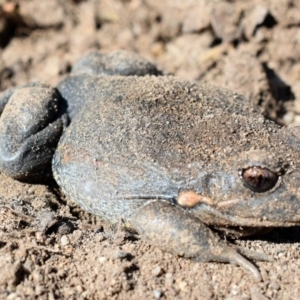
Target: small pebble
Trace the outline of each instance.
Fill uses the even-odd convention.
[[[155,299],[157,299],[161,298],[162,294],[163,293],[159,290],[153,290],[153,295]]]
[[[37,284],[36,286],[35,284],[35,294],[37,295],[41,295],[44,291],[44,287],[41,285]]]
[[[73,248],[72,246],[68,246],[64,248],[66,254],[67,252],[68,254],[72,253],[74,249]]]
[[[251,300],[266,300],[269,299],[265,297],[260,291],[259,287],[257,286],[252,286],[250,289]]]
[[[65,235],[63,235],[60,240],[62,246],[65,246],[69,244],[69,238]]]
[[[279,284],[275,281],[273,280],[271,280],[269,284],[269,288],[276,290],[279,290],[280,288]]]
[[[55,300],[55,297],[52,291],[51,290],[48,294],[48,300]]]
[[[159,266],[155,267],[152,271],[152,275],[156,277],[160,276],[163,272],[163,269]]]
[[[35,191],[33,187],[31,187],[27,190],[27,194],[30,195],[34,195],[35,193]]]
[[[99,256],[98,261],[101,263],[103,263],[107,260],[106,257],[102,257],[104,256],[100,257]]]
[[[127,258],[130,254],[124,251],[117,251],[113,253],[112,257],[116,259],[123,259]]]
[[[173,274],[171,273],[166,273],[165,275],[165,279],[167,284],[170,285],[173,283],[174,279],[173,278]]]
[[[67,234],[72,233],[75,228],[74,224],[72,224],[72,222],[67,221],[65,222],[57,222],[57,230],[56,230],[58,234],[64,235]]]
[[[20,299],[21,300],[21,297],[18,296],[17,293],[13,293],[15,292],[11,293],[7,296],[7,298],[5,299],[12,300],[19,300]]]
[[[182,292],[186,291],[187,287],[187,283],[184,281],[180,281],[178,284],[178,288],[182,291],[184,291]]]
[[[36,239],[38,242],[43,244],[45,241],[45,239],[43,233],[39,231],[38,230],[35,234]]]

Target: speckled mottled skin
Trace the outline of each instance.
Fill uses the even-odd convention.
[[[79,64],[78,70],[59,84],[57,89],[68,104],[68,112],[72,121],[60,140],[52,164],[54,177],[66,195],[85,209],[113,223],[122,223],[124,227],[135,230],[149,242],[171,252],[203,261],[217,261],[237,263],[249,270],[259,279],[260,275],[257,269],[236,250],[218,237],[208,226],[238,234],[238,227],[241,235],[249,234],[267,227],[292,226],[300,223],[300,191],[297,185],[300,179],[299,134],[298,128],[286,129],[264,119],[248,100],[230,91],[214,87],[204,83],[195,83],[168,76],[140,76],[98,75],[93,72],[83,72]],[[265,192],[256,192],[247,187],[241,177],[241,171],[251,167],[265,168],[278,175],[278,180],[271,189]],[[187,191],[200,201],[186,208],[179,199],[181,191]],[[0,125],[0,139],[10,140],[6,128],[1,116]],[[0,145],[0,167],[11,176],[8,165],[3,163],[3,150]],[[266,259],[263,255],[247,253],[251,258]]]

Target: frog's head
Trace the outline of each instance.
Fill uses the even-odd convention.
[[[300,127],[294,127],[280,130],[277,134],[276,140],[269,149],[266,145],[259,149],[250,149],[242,150],[231,155],[207,181],[207,192],[203,197],[199,199],[200,204],[190,209],[200,216],[207,224],[226,226],[273,227],[292,226],[300,223]]]

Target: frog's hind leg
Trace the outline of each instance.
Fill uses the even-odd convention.
[[[93,51],[89,53],[81,59],[73,66],[71,74],[57,85],[57,89],[68,104],[67,111],[71,121],[80,111],[90,103],[100,98],[105,99],[113,92],[114,88],[106,83],[105,85],[106,77],[113,77],[117,78],[121,81],[125,77],[131,76],[162,75],[162,72],[157,69],[155,65],[135,53],[122,50],[118,50],[110,53],[102,53],[97,51]],[[102,82],[98,84],[96,78],[101,78]]]
[[[138,76],[153,75],[162,75],[162,72],[157,69],[155,65],[135,53],[122,50],[118,50],[110,53],[103,53],[95,51],[89,53],[81,59],[73,66],[72,70],[72,74],[107,75],[113,75],[130,76],[134,75]]]
[[[253,274],[257,280],[261,280],[261,275],[257,268],[249,261],[232,247],[223,241],[204,224],[201,221],[179,207],[166,201],[154,201],[148,203],[139,210],[132,218],[131,223],[143,239],[154,245],[159,247],[169,252],[185,257],[207,262],[209,261],[226,262],[239,265]]]
[[[26,181],[41,181],[41,176],[51,172],[51,160],[58,141],[67,122],[66,117],[60,110],[60,103],[61,99],[59,93],[54,89],[47,85],[38,83],[35,83],[24,86],[8,90],[0,95],[1,116],[0,121],[0,170],[13,178]]]

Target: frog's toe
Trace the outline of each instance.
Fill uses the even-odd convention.
[[[252,250],[246,249],[243,247],[238,247],[238,252],[239,252],[246,257],[252,260],[259,261],[273,262],[274,260],[274,258],[273,257],[269,255],[264,253],[258,252]]]
[[[0,170],[13,178],[21,180],[30,180],[50,171],[51,160],[55,149],[62,132],[64,125],[62,116],[59,116],[59,103],[60,97],[55,89],[41,85],[34,85],[21,88],[15,90],[10,97],[3,97],[5,104],[0,120]]]
[[[84,57],[75,64],[72,70],[72,74],[78,74],[83,73],[87,74],[104,75],[119,75],[126,76],[135,75],[139,76],[150,75],[162,75],[162,72],[157,69],[155,65],[135,53],[124,51],[126,50],[119,50],[106,54],[95,51],[91,52]]]
[[[1,115],[5,107],[8,102],[9,99],[17,89],[16,87],[12,88],[11,88],[4,91],[0,93],[0,115]]]
[[[223,262],[229,262],[232,264],[241,266],[243,268],[252,274],[256,280],[261,281],[262,279],[261,275],[257,267],[247,259],[237,252],[232,248],[230,248],[226,249],[228,250],[224,249],[224,252],[220,258],[221,258],[220,261],[222,261],[222,259],[227,259]]]
[[[204,262],[213,261],[237,264],[252,273],[257,280],[262,280],[259,271],[253,264],[222,240],[204,224],[197,218],[191,215],[186,211],[177,206],[165,201],[157,201],[146,203],[132,218],[131,223],[143,239],[154,245],[174,254]]]
[[[0,116],[12,95],[18,90],[28,87],[32,87],[47,88],[52,88],[47,84],[39,82],[31,82],[24,85],[18,86],[17,86],[7,89],[1,92],[0,93]]]

